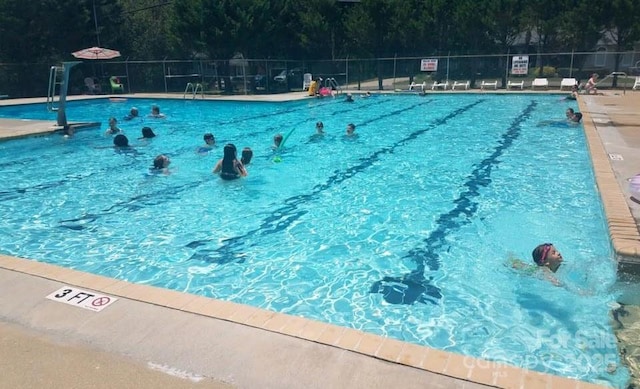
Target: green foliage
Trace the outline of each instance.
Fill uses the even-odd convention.
[[[543,77],[548,78],[557,76],[557,72],[555,67],[549,66],[544,66],[542,72],[542,74],[540,74],[540,68],[538,67],[535,68],[530,70],[530,73],[535,77]]]

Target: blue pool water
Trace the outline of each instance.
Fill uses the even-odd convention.
[[[55,135],[0,142],[1,252],[117,278],[246,304],[350,327],[410,342],[559,375],[622,387],[630,376],[620,362],[608,312],[616,301],[614,261],[581,127],[538,125],[549,118],[562,119],[570,103],[560,102],[557,95],[444,95],[376,96],[349,104],[332,99],[282,103],[255,103],[136,99],[125,102],[91,101],[68,103],[67,116],[70,121],[102,121],[103,127],[83,130],[70,139]],[[512,270],[507,259],[514,256],[531,263],[531,249],[547,240],[554,243],[566,260],[556,275],[563,286]],[[226,142],[253,148],[254,156],[246,179],[225,182],[210,173]],[[104,133],[109,116],[115,116],[135,147],[135,152],[117,153]],[[0,108],[0,117],[54,119],[41,105]],[[162,152],[172,157],[172,175],[149,175],[153,158]],[[157,103],[168,118],[122,120],[131,106],[138,106],[143,116]],[[219,146],[207,156],[195,153],[206,131],[214,134]],[[277,163],[271,147],[273,134],[292,132]],[[136,139],[142,126],[151,126],[158,136],[147,143]],[[316,120],[324,121],[326,135],[320,139],[312,137]],[[345,125],[354,122],[358,138],[344,139]]]

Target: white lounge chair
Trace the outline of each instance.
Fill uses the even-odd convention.
[[[438,83],[437,81],[434,81],[432,86],[431,89],[434,90],[441,88],[444,90],[446,90],[449,84],[448,81]]]
[[[99,84],[95,83],[95,79],[92,77],[86,77],[84,80],[85,87],[87,88],[87,92],[90,94],[100,94],[101,92],[101,88]]]
[[[507,85],[507,89],[517,88],[518,86],[522,91],[524,87],[524,81],[519,81],[519,82],[508,80]]]
[[[481,85],[481,90],[484,90],[486,86],[487,87],[493,87],[494,90],[497,90],[497,85],[498,81],[497,80],[488,82],[489,81],[486,81],[482,80]]]
[[[549,83],[547,78],[535,78],[532,82],[532,83],[531,87],[533,91],[536,87],[543,87],[546,89],[548,89]]]
[[[468,81],[460,81],[462,82],[455,81],[453,82],[452,87],[451,89],[455,91],[456,87],[461,87],[466,90],[468,90],[470,85],[470,81],[466,80]]]
[[[303,91],[308,90],[311,85],[312,79],[312,74],[310,73],[305,73],[303,76]]]
[[[632,88],[632,90],[635,90],[640,89],[640,76],[636,76],[635,78],[635,82]]]
[[[564,78],[561,80],[560,89],[561,90],[565,87],[571,88],[577,85],[577,80],[574,78]]]
[[[426,87],[426,82],[420,83],[419,84],[414,82],[412,82],[409,86],[408,90],[411,91],[417,90],[424,91]]]

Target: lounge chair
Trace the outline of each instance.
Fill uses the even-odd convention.
[[[86,77],[84,80],[85,85],[89,94],[98,94],[102,93],[100,85],[95,83],[95,81],[93,77]]]
[[[435,90],[439,88],[441,88],[444,90],[446,90],[449,85],[448,81],[442,82],[440,82],[434,81],[432,85],[431,90]]]
[[[543,87],[546,89],[548,89],[549,83],[547,78],[535,78],[532,82],[532,83],[531,87],[533,91],[536,87]]]
[[[571,88],[577,85],[577,80],[574,78],[564,78],[561,80],[560,89],[561,90],[565,87]]]
[[[408,90],[410,91],[419,90],[423,92],[426,86],[426,82],[420,83],[420,84],[413,82],[409,85]]]
[[[519,82],[508,80],[507,84],[507,88],[508,90],[510,89],[519,87],[522,91],[524,87],[524,81],[519,81]]]
[[[498,81],[492,81],[490,82],[482,80],[481,85],[481,90],[484,90],[486,86],[487,87],[493,87],[494,90],[497,90],[497,85]]]
[[[470,81],[461,81],[463,82],[454,81],[452,85],[452,90],[455,90],[456,87],[462,87],[466,90],[468,90],[470,85]]]
[[[109,78],[112,93],[124,93],[124,88],[118,77],[114,76],[113,76]]]
[[[640,76],[636,76],[635,78],[635,82],[632,88],[632,90],[635,90],[640,89]]]
[[[308,90],[311,85],[312,80],[312,74],[310,73],[304,73],[303,78],[303,91]]]

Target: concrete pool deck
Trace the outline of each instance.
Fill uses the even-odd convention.
[[[24,388],[42,386],[61,387],[117,387],[156,388],[160,387],[255,388],[380,388],[399,385],[408,388],[594,388],[598,385],[521,369],[398,341],[355,330],[246,306],[98,276],[29,260],[0,255],[0,345],[12,353],[2,353],[0,387]],[[612,244],[624,269],[635,268],[640,258],[640,237],[638,233],[640,205],[631,200],[627,180],[640,171],[640,92],[609,92],[604,96],[582,96],[579,102],[599,188],[609,224]],[[119,299],[102,311],[95,312],[44,298],[64,286],[97,292]],[[0,138],[50,133],[55,127],[52,122],[0,120]],[[0,100],[0,105],[44,101],[42,100]],[[276,95],[282,101],[306,97],[302,92],[288,96]],[[255,96],[233,96],[239,100],[255,100]],[[134,95],[138,97],[164,97],[168,95]],[[272,96],[260,96],[273,102]]]

